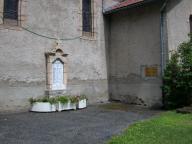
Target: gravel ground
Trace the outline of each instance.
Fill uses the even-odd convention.
[[[90,106],[86,109],[75,111],[69,111],[53,113],[32,113],[28,112],[24,113],[8,114],[0,114],[0,144],[103,144],[114,135],[120,134],[127,127],[134,122],[149,118],[159,113],[159,111],[154,111],[143,108],[142,107],[130,106],[125,110],[106,109],[100,105],[93,105],[95,106]]]

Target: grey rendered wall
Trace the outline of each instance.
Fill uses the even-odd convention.
[[[168,49],[169,51],[173,51],[173,50],[177,49],[178,45],[184,41],[188,40],[188,35],[190,32],[190,28],[189,17],[192,13],[192,1],[190,0],[170,0],[167,7],[167,17],[168,41]]]
[[[103,0],[103,6],[104,10],[106,10],[111,7],[117,4],[123,0]]]
[[[103,0],[103,10],[106,11],[110,9],[112,9],[110,8],[116,5],[121,2],[125,1],[127,0]]]
[[[151,4],[147,6],[142,7],[123,11],[116,13],[111,16],[111,29],[109,47],[109,80],[110,98],[113,100],[118,100],[129,103],[150,106],[161,106],[161,80],[160,76],[154,79],[148,79],[142,78],[142,72],[141,67],[144,65],[158,65],[160,71],[160,7],[160,3],[155,4]]]
[[[17,110],[27,110],[29,107],[28,99],[31,97],[45,96],[46,84],[46,71],[45,52],[51,51],[54,48],[55,40],[53,40],[37,36],[22,29],[18,30],[18,29],[15,30],[11,28],[6,29],[4,25],[1,25],[0,34],[0,111]],[[98,0],[93,4],[95,5],[94,22],[95,36],[93,39],[82,37],[74,40],[62,41],[61,47],[65,53],[69,54],[68,59],[68,78],[67,93],[72,95],[83,94],[87,95],[90,103],[94,103],[108,100],[108,92],[107,71],[106,66],[105,45],[104,28],[102,12],[102,0]],[[81,36],[82,23],[81,16],[81,0],[29,0],[26,4],[26,13],[27,19],[23,27],[27,28],[40,34],[52,37],[65,38],[71,38]]]

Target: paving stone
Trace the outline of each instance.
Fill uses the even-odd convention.
[[[90,106],[86,109],[75,111],[69,111],[53,113],[31,113],[29,112],[13,114],[0,114],[0,143],[3,144],[100,144],[104,143],[114,135],[120,134],[123,130],[133,123],[140,120],[147,119],[159,113],[159,111],[154,111],[136,107],[130,106],[129,105],[130,109],[123,110],[115,109],[107,109],[102,106],[98,105],[93,105],[95,106]]]

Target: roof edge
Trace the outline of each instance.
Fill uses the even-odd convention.
[[[105,15],[109,15],[115,12],[116,12],[127,9],[132,8],[146,4],[152,2],[157,1],[159,0],[141,0],[143,1],[138,1],[134,3],[133,3],[125,6],[119,7],[116,6],[120,5],[118,4],[114,6],[113,5],[114,9],[112,9],[112,7],[107,10],[103,10],[103,14]],[[114,7],[118,7],[117,8],[116,8]]]

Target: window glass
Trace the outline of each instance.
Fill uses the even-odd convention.
[[[5,0],[4,3],[4,18],[13,19],[17,20],[18,18],[18,0]]]
[[[83,15],[83,31],[86,32],[91,32],[92,30],[92,17],[91,4],[91,0],[83,0],[83,9],[82,7],[83,13],[82,11]]]

